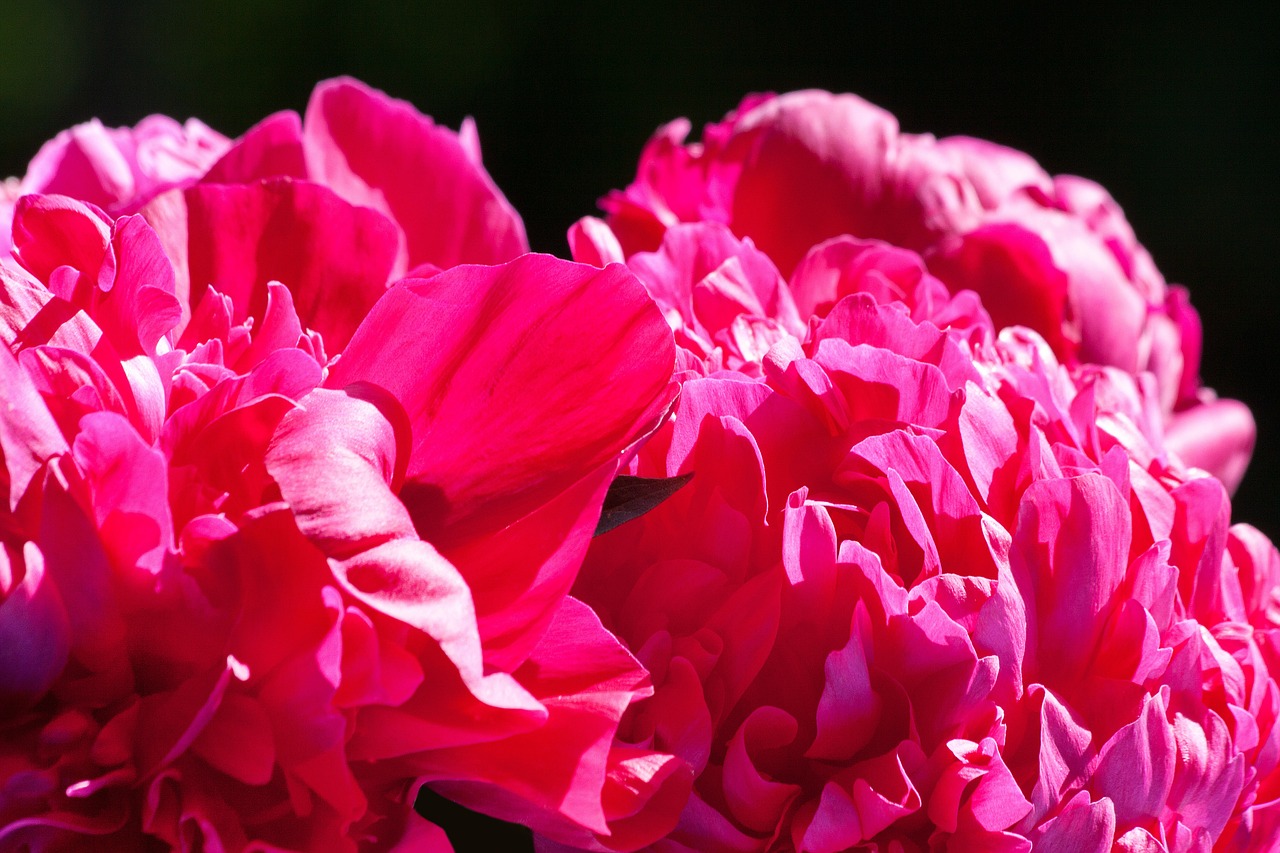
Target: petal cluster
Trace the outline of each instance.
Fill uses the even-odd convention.
[[[618,743],[672,751],[696,770],[695,790],[674,831],[652,851],[1049,850],[1268,850],[1274,843],[1280,736],[1275,583],[1280,554],[1255,528],[1230,524],[1230,501],[1220,481],[1186,465],[1165,447],[1158,379],[1109,367],[1061,364],[1044,338],[1024,327],[993,334],[989,321],[942,299],[886,298],[883,289],[901,274],[900,254],[879,248],[864,282],[810,323],[804,339],[782,336],[750,370],[688,370],[674,418],[642,451],[631,470],[644,477],[693,476],[683,491],[647,516],[595,540],[575,591],[625,640],[653,675],[656,694],[629,709]]]
[[[915,252],[951,292],[976,292],[997,328],[1018,325],[1036,329],[1065,365],[1098,364],[1156,376],[1159,401],[1168,426],[1168,442],[1191,463],[1219,476],[1232,490],[1240,481],[1252,450],[1255,426],[1247,409],[1237,401],[1219,400],[1200,384],[1201,325],[1183,287],[1169,287],[1110,195],[1096,183],[1073,176],[1050,176],[1027,154],[982,140],[901,133],[893,115],[853,95],[801,90],[779,96],[750,96],[722,122],[708,126],[700,143],[685,143],[690,125],[683,119],[662,127],[644,148],[634,183],[603,198],[608,224],[591,219],[579,224],[580,260],[609,250],[629,259],[638,253],[677,251],[683,223],[715,223],[752,242],[789,281],[810,276],[815,262],[831,269],[835,259],[826,242],[838,238],[871,241]],[[815,291],[816,308],[849,285],[847,268],[828,283],[797,285]],[[784,324],[791,318],[784,310],[763,315]]]
[[[616,470],[670,409],[674,354],[669,330],[644,288],[623,268],[602,270],[527,252],[521,223],[481,167],[473,128],[457,134],[363,84],[341,79],[319,85],[305,116],[276,114],[231,143],[201,126],[147,121],[131,134],[84,125],[50,143],[34,163],[12,208],[12,252],[0,262],[0,486],[0,849],[450,850],[443,832],[412,810],[421,785],[493,815],[529,824],[553,839],[625,837],[632,848],[656,839],[673,826],[692,774],[670,754],[613,745],[623,709],[652,692],[648,673],[586,606],[568,595]],[[186,169],[153,174],[158,149],[187,151]],[[136,180],[105,184],[123,157]]]

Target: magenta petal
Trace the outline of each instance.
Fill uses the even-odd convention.
[[[243,664],[228,656],[225,661],[193,675],[171,690],[150,694],[141,700],[138,707],[137,735],[134,747],[139,774],[146,776],[161,770],[181,756],[193,743],[215,715],[232,680],[244,681],[249,674]]]
[[[201,179],[202,183],[240,184],[273,177],[292,177],[302,179],[307,177],[302,141],[301,118],[294,111],[282,111],[267,117],[251,128],[217,161]]]
[[[111,236],[109,221],[101,212],[73,199],[61,196],[28,195],[21,198],[15,207],[13,226],[14,257],[34,276],[56,292],[58,270],[65,268],[79,273],[95,284],[106,255]],[[81,287],[72,292],[58,293],[69,301],[87,296],[87,288]]]
[[[1035,684],[1029,691],[1033,701],[1039,700],[1039,773],[1031,793],[1035,817],[1039,819],[1057,806],[1064,794],[1086,777],[1094,755],[1091,745],[1092,734],[1081,723],[1078,717],[1051,692]]]
[[[663,409],[674,358],[670,331],[639,283],[621,266],[601,270],[536,254],[496,267],[458,267],[424,281],[405,282],[392,288],[375,306],[330,374],[327,387],[340,387],[361,379],[386,389],[402,404],[411,427],[413,444],[402,499],[409,506],[421,534],[445,550],[463,538],[456,525],[469,522],[474,530],[492,531],[531,511],[602,465],[649,427]]]
[[[1030,835],[1030,839],[1037,849],[1052,850],[1069,850],[1075,853],[1111,853],[1116,825],[1116,818],[1111,801],[1105,798],[1091,802],[1088,791],[1078,791],[1057,815],[1037,827]]]
[[[104,207],[129,199],[137,190],[133,169],[126,152],[133,147],[132,132],[127,128],[108,128],[95,118],[63,131],[43,145],[31,162],[23,183],[39,192],[65,194]]]
[[[410,809],[406,808],[405,825],[392,844],[386,848],[389,853],[455,853],[454,849],[443,829],[422,817]]]
[[[268,282],[279,281],[289,288],[302,324],[323,334],[329,350],[340,352],[364,316],[385,290],[394,259],[396,237],[392,223],[375,211],[348,204],[324,186],[280,179],[249,185],[198,185],[185,192],[189,276],[193,291],[201,293],[207,284],[233,299],[236,323],[251,315],[260,319],[266,310]]]
[[[875,733],[881,714],[882,702],[872,685],[862,637],[855,624],[847,646],[829,654],[824,664],[825,684],[816,712],[817,733],[805,757],[837,761],[848,761],[863,748]]]
[[[397,432],[396,422],[400,419],[385,395],[369,394],[377,389],[352,389],[347,392],[318,389],[302,399],[301,408],[287,415],[275,433],[266,458],[267,467],[293,511],[300,530],[329,556],[344,559],[394,538],[417,538],[409,517],[391,489],[404,465],[403,454],[407,437]]]
[[[879,236],[891,226],[878,204],[890,180],[885,164],[898,136],[897,122],[890,114],[856,96],[812,91],[792,93],[766,102],[745,113],[734,132],[754,136],[754,150],[741,175],[733,199],[734,231],[752,237],[787,276],[812,245],[836,235]],[[819,193],[796,193],[797,186],[822,187]]]
[[[469,807],[528,825],[551,837],[572,838],[581,827],[603,834],[609,832],[602,797],[613,739],[623,711],[633,700],[651,694],[647,672],[601,624],[591,608],[566,596],[541,643],[515,676],[531,693],[541,699],[549,714],[544,725],[530,732],[486,744],[436,752],[423,757],[422,769],[438,790]]]
[[[1062,319],[1069,312],[1070,282],[1067,274],[1056,265],[1050,248],[1041,235],[1019,224],[993,223],[978,228],[962,237],[944,243],[940,251],[929,259],[930,270],[955,290],[966,288],[978,293],[997,328],[1013,325],[1025,325],[1040,333],[1061,358],[1073,356],[1079,344],[1078,333],[1069,334]]]
[[[407,436],[395,402],[377,388],[366,387],[340,392],[319,389],[303,399],[303,407],[284,417],[267,453],[266,465],[294,512],[300,530],[328,556],[335,575],[350,594],[376,610],[417,628],[437,640],[468,681],[481,676],[480,645],[469,587],[452,565],[418,537],[406,510],[390,487],[400,479]]]
[[[774,832],[785,809],[801,792],[800,786],[772,779],[766,769],[758,765],[761,754],[789,745],[796,737],[798,728],[796,719],[778,707],[762,706],[752,711],[739,727],[728,744],[725,756],[722,781],[726,804],[733,817],[750,830],[766,834]]]
[[[1227,725],[1213,711],[1206,711],[1203,727],[1180,714],[1175,715],[1173,731],[1177,752],[1174,779],[1169,798],[1171,807],[1177,810],[1188,825],[1204,829],[1211,838],[1217,838],[1226,826],[1243,788],[1246,774],[1246,757],[1233,746]]]
[[[1101,474],[1090,473],[1071,479],[1039,481],[1026,490],[1021,501],[1011,556],[1013,573],[1028,605],[1029,626],[1027,664],[1028,676],[1037,671],[1048,686],[1073,684],[1087,663],[1106,622],[1115,593],[1125,576],[1131,535],[1129,506],[1114,484]]]
[[[177,325],[181,317],[181,309],[175,293],[175,281],[172,267],[154,230],[139,216],[125,216],[113,223],[111,243],[99,274],[98,287],[93,289],[87,306],[96,323],[111,340],[119,354],[128,358],[142,354],[155,357],[158,340]]]
[[[567,234],[572,258],[577,262],[599,267],[603,267],[610,263],[622,263],[625,259],[621,245],[608,224],[597,218],[588,216],[581,219],[572,226]]]
[[[89,486],[95,520],[105,547],[117,570],[126,571],[136,567],[157,575],[173,550],[173,524],[168,499],[166,460],[160,452],[147,445],[127,421],[115,413],[101,412],[88,414],[81,420],[81,430],[74,443],[72,453]]]
[[[609,462],[539,508],[492,535],[471,540],[445,553],[466,578],[474,599],[486,666],[492,671],[514,671],[538,643],[577,576],[600,515],[600,508],[617,467]]]
[[[464,263],[501,263],[529,251],[522,222],[479,163],[474,150],[458,134],[436,125],[406,102],[393,99],[348,77],[320,83],[313,93],[304,118],[304,145],[309,176],[334,189],[347,202],[375,209],[389,216],[403,231],[405,243],[400,270],[429,263],[443,269]]]
[[[217,711],[193,743],[193,751],[221,771],[249,785],[263,785],[270,781],[274,769],[276,758],[270,720],[264,708],[253,698],[236,693],[224,696]]]
[[[1174,733],[1165,716],[1165,702],[1158,696],[1147,697],[1138,719],[1122,728],[1102,747],[1099,763],[1090,785],[1097,797],[1110,797],[1115,807],[1117,827],[1141,825],[1160,817],[1174,778],[1176,747]]]

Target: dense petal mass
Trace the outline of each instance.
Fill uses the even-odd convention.
[[[1183,289],[1168,286],[1109,194],[1096,183],[1072,176],[1051,177],[1028,155],[984,140],[901,133],[893,115],[857,97],[812,90],[747,98],[723,122],[706,127],[701,143],[685,143],[689,122],[676,122],[659,129],[642,155],[634,183],[603,198],[608,224],[577,228],[571,241],[576,257],[586,262],[631,259],[655,250],[689,224],[715,223],[762,250],[788,279],[803,310],[822,312],[832,296],[833,277],[813,279],[813,251],[830,240],[879,241],[919,255],[920,262],[955,294],[976,293],[997,327],[1026,326],[1038,331],[1063,363],[1106,365],[1156,375],[1165,422],[1189,421],[1175,448],[1234,488],[1239,483],[1252,448],[1254,424],[1246,409],[1232,401],[1233,411],[1199,414],[1213,396],[1199,387],[1200,325]],[[1226,428],[1212,432],[1191,426],[1220,419]],[[765,312],[765,318],[785,323],[785,318]],[[815,269],[833,267],[831,257]]]
[[[1269,794],[1276,782],[1274,684],[1274,546],[1250,527],[1228,527],[1229,504],[1222,485],[1165,450],[1158,386],[1116,370],[1061,365],[1044,339],[1024,328],[995,334],[978,313],[939,324],[939,302],[911,294],[928,275],[912,252],[839,237],[808,255],[790,282],[801,306],[820,312],[802,338],[782,335],[757,365],[688,372],[674,418],[640,453],[631,471],[641,476],[694,475],[686,486],[662,507],[595,540],[575,590],[653,673],[654,695],[636,702],[618,731],[617,746],[650,745],[680,756],[696,774],[690,799],[670,835],[645,850],[830,851],[1206,849],[1253,850],[1275,843]],[[672,317],[681,305],[652,265],[650,287]]]

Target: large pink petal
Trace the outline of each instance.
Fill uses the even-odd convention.
[[[609,462],[539,508],[490,536],[470,540],[444,554],[459,567],[470,587],[475,604],[486,666],[491,670],[512,671],[523,663],[550,623],[577,576],[599,518],[601,505],[617,466]]]
[[[406,102],[389,97],[348,77],[319,83],[310,99],[304,119],[304,147],[309,177],[327,185],[352,204],[370,207],[389,216],[402,229],[405,241],[400,259],[401,271],[427,263],[443,269],[463,263],[501,263],[529,251],[522,222],[479,163],[475,150],[467,146],[457,133],[436,125]]]
[[[734,133],[752,140],[752,155],[745,164],[733,197],[733,227],[736,233],[751,237],[775,262],[784,275],[788,276],[812,245],[843,233],[866,237],[882,236],[886,223],[877,206],[888,185],[887,165],[898,134],[897,122],[890,114],[853,95],[833,96],[823,91],[795,92],[767,101],[740,118]],[[809,187],[812,192],[797,192],[797,187]]]
[[[424,755],[420,768],[438,790],[472,808],[527,824],[552,837],[574,838],[581,827],[607,835],[609,828],[602,798],[613,738],[623,711],[635,699],[651,694],[647,672],[601,624],[591,609],[573,598],[565,598],[541,643],[516,675],[523,685],[542,700],[549,713],[546,724],[528,733],[487,744]]]
[[[242,184],[273,177],[292,177],[302,179],[307,177],[302,141],[301,119],[296,112],[282,111],[267,117],[251,128],[226,151],[201,179],[201,183]]]
[[[465,539],[465,532],[494,531],[530,511],[608,461],[648,428],[667,404],[664,396],[674,361],[670,331],[639,283],[621,266],[599,269],[529,254],[500,267],[459,267],[429,279],[395,285],[376,305],[329,376],[328,388],[363,380],[385,388],[403,405],[413,434],[403,497],[421,534],[445,550]]]

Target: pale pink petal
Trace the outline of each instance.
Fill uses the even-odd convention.
[[[1177,455],[1187,464],[1207,471],[1220,479],[1230,492],[1234,492],[1242,479],[1253,452],[1256,435],[1256,427],[1252,414],[1247,406],[1235,400],[1219,399],[1176,412],[1165,430],[1166,447]]]

